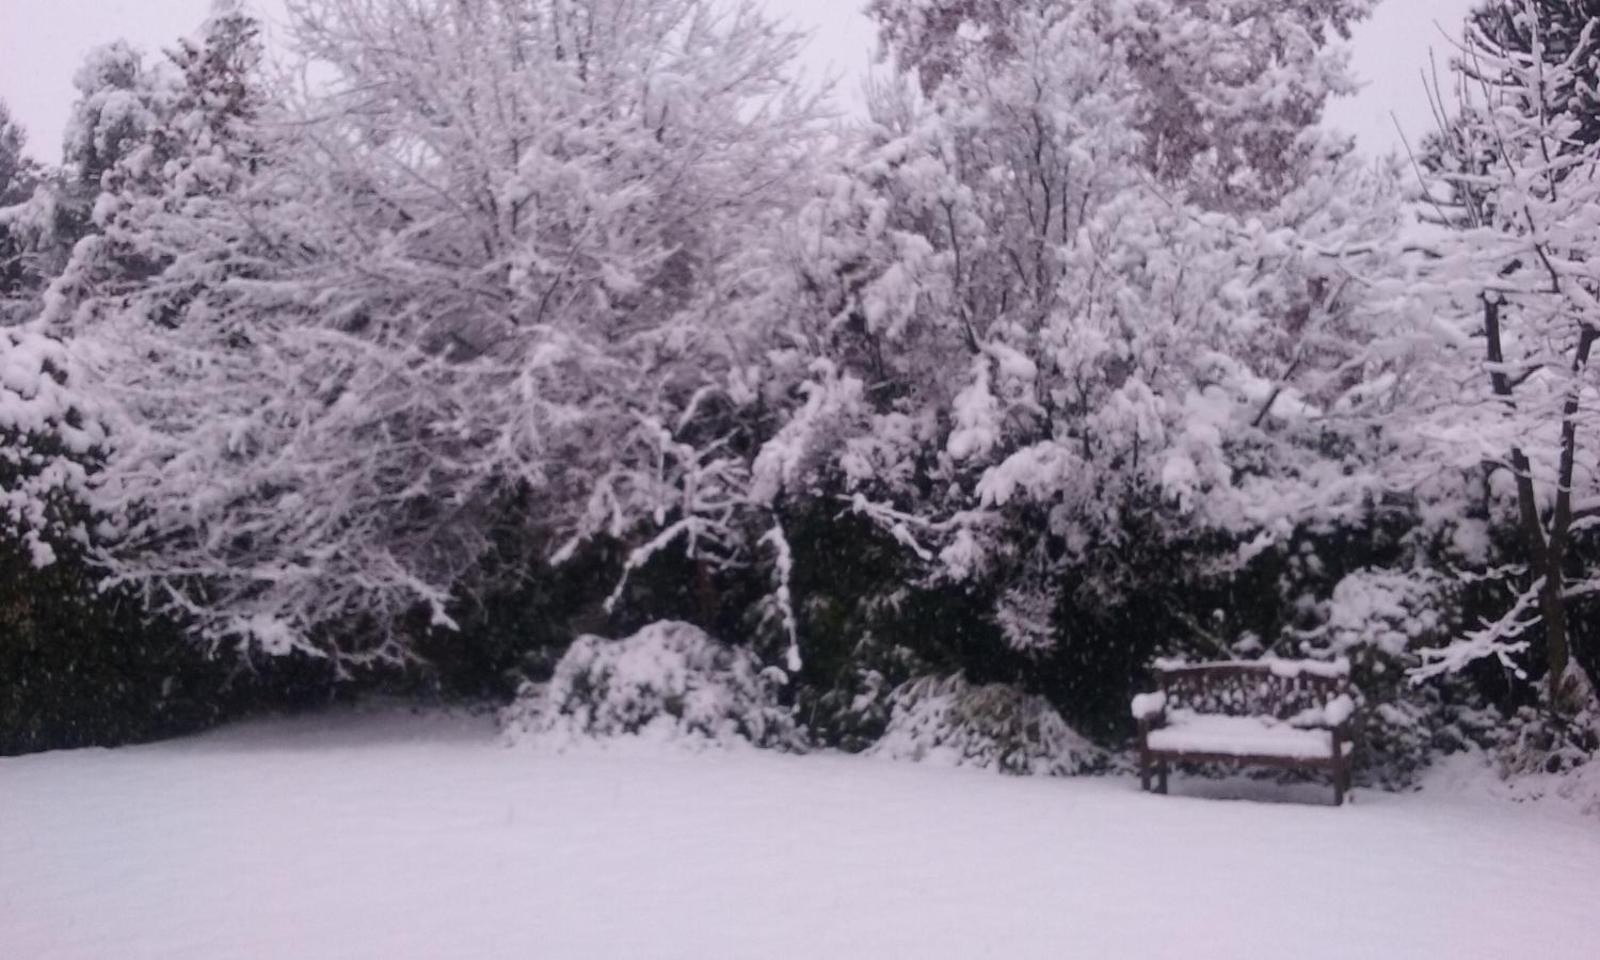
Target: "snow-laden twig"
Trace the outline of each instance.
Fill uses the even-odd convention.
[[[803,665],[800,649],[798,626],[791,586],[793,567],[793,552],[781,523],[774,520],[773,526],[758,540],[760,545],[771,547],[774,553],[773,568],[774,583],[773,600],[781,619],[787,642],[785,654],[785,666],[791,674],[799,672]]]

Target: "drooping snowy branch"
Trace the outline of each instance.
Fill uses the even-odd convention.
[[[795,602],[791,588],[794,561],[792,549],[781,524],[776,524],[760,538],[759,545],[771,547],[774,555],[773,566],[774,587],[772,600],[782,624],[787,643],[785,654],[785,666],[790,673],[797,673],[803,666],[800,648],[798,621],[795,611]]]

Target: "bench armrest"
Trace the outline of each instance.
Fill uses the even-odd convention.
[[[1167,696],[1164,692],[1158,691],[1151,693],[1142,693],[1134,696],[1131,706],[1132,715],[1138,722],[1141,731],[1165,725]]]

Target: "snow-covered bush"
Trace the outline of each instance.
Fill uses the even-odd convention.
[[[775,668],[765,668],[748,649],[722,644],[689,623],[664,621],[651,624],[620,641],[592,635],[579,636],[559,662],[549,683],[526,685],[516,702],[504,711],[502,721],[513,739],[530,738],[566,741],[634,736],[707,745],[751,744],[762,747],[799,750],[805,742],[789,709],[775,695],[785,679]]]
[[[1348,572],[1335,583],[1327,599],[1302,612],[1317,622],[1313,627],[1288,632],[1293,655],[1346,659],[1352,667],[1352,683],[1359,707],[1354,719],[1354,738],[1357,745],[1356,773],[1364,782],[1395,786],[1408,785],[1450,739],[1440,728],[1447,722],[1446,691],[1413,683],[1408,670],[1418,662],[1417,650],[1450,636],[1453,595],[1449,581],[1424,567],[1391,569],[1364,567]]]
[[[1508,779],[1529,774],[1548,774],[1557,775],[1600,764],[1600,706],[1596,705],[1593,693],[1586,690],[1583,707],[1570,717],[1556,712],[1524,706],[1495,724],[1490,731],[1493,739],[1488,745],[1502,776]]]
[[[69,541],[81,547],[88,539],[87,512],[82,505],[89,488],[91,463],[103,452],[106,436],[102,422],[71,380],[71,361],[66,347],[56,339],[23,328],[0,329],[0,534],[23,543],[35,567],[45,567],[55,562],[58,548]]]
[[[1452,721],[1442,729],[1453,738],[1456,756],[1441,764],[1427,786],[1481,789],[1488,785],[1490,794],[1515,801],[1554,801],[1591,815],[1600,815],[1600,710],[1590,707],[1568,716],[1529,705],[1507,711],[1488,706],[1455,711]]]
[[[1105,754],[1069,727],[1047,700],[1004,684],[973,685],[961,673],[945,677],[923,677],[903,685],[893,692],[890,719],[884,736],[866,752],[873,756],[991,769],[1010,774],[1072,775],[1091,771],[1103,764]]]
[[[1447,629],[1445,609],[1447,583],[1425,571],[1391,571],[1367,568],[1352,572],[1337,583],[1326,605],[1326,621],[1317,633],[1323,648],[1333,655],[1356,658],[1366,653],[1397,660],[1413,653],[1415,647],[1438,639]]]

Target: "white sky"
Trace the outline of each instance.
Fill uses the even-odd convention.
[[[1434,126],[1423,83],[1424,70],[1431,72],[1430,53],[1436,58],[1441,80],[1454,50],[1451,42],[1459,36],[1461,21],[1479,0],[1382,0],[1373,18],[1359,26],[1352,41],[1352,63],[1355,73],[1366,85],[1358,97],[1337,101],[1328,110],[1328,123],[1357,135],[1361,144],[1372,152],[1386,152],[1401,145],[1396,122],[1413,145]]]
[[[71,79],[86,50],[121,37],[152,54],[193,29],[209,11],[211,0],[0,0],[0,97],[29,132],[31,153],[54,160],[73,93]],[[1452,29],[1475,0],[1384,0],[1375,18],[1358,31],[1353,50],[1355,70],[1368,85],[1359,98],[1336,104],[1330,115],[1331,123],[1355,133],[1369,151],[1387,151],[1399,142],[1390,113],[1395,112],[1408,137],[1415,140],[1430,124],[1419,73],[1427,67],[1430,46],[1438,52],[1441,68],[1450,51],[1435,22]],[[830,72],[842,78],[842,92],[851,96],[869,62],[874,30],[859,12],[866,0],[766,0],[775,11],[815,33],[807,62],[813,73]],[[256,0],[258,6],[270,12],[277,9],[279,0]]]

